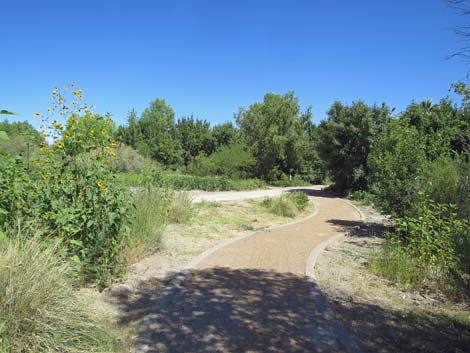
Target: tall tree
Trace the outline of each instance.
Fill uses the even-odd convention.
[[[239,125],[242,136],[252,150],[257,162],[256,167],[257,176],[267,179],[277,179],[281,173],[289,174],[294,173],[298,170],[299,162],[299,139],[302,129],[300,108],[298,101],[293,92],[290,92],[284,95],[269,93],[265,95],[263,102],[253,104],[247,109],[241,109],[236,117],[237,124]]]
[[[183,149],[183,157],[186,167],[193,158],[202,153],[209,154],[214,151],[214,141],[212,137],[212,133],[209,122],[192,117],[184,117],[178,120],[176,125],[177,135]]]
[[[320,137],[319,150],[321,158],[325,161],[328,171],[334,182],[336,187],[340,190],[357,189],[366,189],[368,184],[367,178],[369,173],[368,162],[369,153],[378,131],[383,128],[384,124],[390,119],[390,110],[386,105],[369,107],[363,102],[354,102],[349,106],[337,101],[332,106],[328,112],[328,119],[320,123]]]

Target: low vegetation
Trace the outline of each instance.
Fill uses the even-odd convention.
[[[116,352],[116,337],[110,328],[106,326],[89,310],[87,305],[78,298],[74,287],[78,283],[74,270],[59,256],[62,249],[60,242],[44,242],[36,236],[28,237],[23,234],[12,240],[3,239],[0,243],[0,352],[45,353],[55,352],[59,353]]]
[[[301,211],[305,210],[309,203],[308,197],[305,193],[301,192],[290,192],[276,198],[266,198],[261,202],[262,206],[266,208],[274,214],[285,217],[294,217]]]

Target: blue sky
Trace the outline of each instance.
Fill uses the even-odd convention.
[[[261,100],[266,92],[284,93],[291,90],[297,95],[303,108],[311,105],[317,122],[325,117],[328,107],[337,99],[347,102],[362,99],[368,103],[385,102],[401,111],[413,100],[430,99],[436,101],[447,95],[451,83],[466,79],[468,67],[458,59],[447,59],[460,45],[451,28],[465,23],[463,18],[447,7],[444,0],[406,0],[385,1],[315,0],[267,1],[263,0],[123,1],[114,0],[52,1],[0,0],[0,108],[7,108],[20,114],[15,119],[35,121],[32,115],[35,111],[44,112],[50,104],[50,92],[54,86],[74,82],[84,90],[86,101],[95,104],[99,113],[111,112],[118,123],[124,123],[128,112],[133,108],[140,114],[152,99],[162,97],[174,108],[177,117],[192,115],[217,123],[231,120],[239,108]]]

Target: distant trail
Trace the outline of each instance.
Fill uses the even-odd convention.
[[[175,287],[168,291],[149,293],[148,298],[152,303],[152,308],[141,325],[132,352],[267,352],[271,353],[298,352],[351,352],[356,351],[347,334],[336,321],[321,292],[305,275],[307,261],[313,249],[336,234],[360,223],[361,217],[357,210],[340,199],[328,195],[316,188],[309,188],[308,192],[312,195],[318,212],[315,216],[293,224],[258,233],[225,246],[202,260],[186,277],[184,281],[175,281]],[[268,196],[264,190],[238,193],[214,193],[209,199],[206,193],[199,195],[200,199],[215,201],[233,200],[247,196],[256,197]],[[283,189],[268,190],[270,197],[279,194]]]
[[[247,199],[251,199],[265,197],[273,197],[281,195],[284,192],[292,190],[320,190],[321,186],[310,186],[306,187],[296,187],[274,188],[262,190],[242,191],[235,191],[213,192],[198,191],[190,192],[193,202],[208,201],[213,201],[217,202],[226,201],[233,201]]]

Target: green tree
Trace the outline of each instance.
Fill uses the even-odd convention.
[[[178,138],[182,146],[185,166],[194,158],[201,153],[206,154],[211,154],[214,150],[214,142],[209,122],[192,117],[184,117],[178,120],[176,126]]]
[[[378,133],[383,129],[384,125],[390,118],[390,109],[385,105],[369,107],[363,101],[355,102],[350,106],[337,101],[332,106],[328,112],[328,118],[320,124],[319,152],[321,157],[326,162],[326,167],[335,184],[336,188],[340,190],[360,190],[368,188],[368,177],[369,173],[368,162],[369,153]]]
[[[181,164],[183,160],[182,156],[183,154],[182,147],[177,135],[177,131],[175,121],[175,115],[173,109],[162,99],[156,99],[150,103],[149,107],[144,110],[140,119],[138,120],[134,111],[129,114],[128,125],[125,129],[121,131],[125,142],[139,151],[139,153],[160,163],[167,166],[177,166]]]
[[[227,146],[233,143],[238,142],[239,138],[239,131],[231,122],[227,122],[213,127],[212,132],[213,137],[216,150],[223,146]]]
[[[279,178],[282,173],[289,174],[297,172],[299,168],[300,158],[300,147],[299,138],[302,134],[301,112],[298,101],[293,92],[290,92],[284,95],[269,93],[265,95],[263,102],[253,104],[247,109],[241,109],[235,118],[239,126],[242,137],[252,150],[257,162],[255,171],[257,176],[269,180],[274,180]]]

